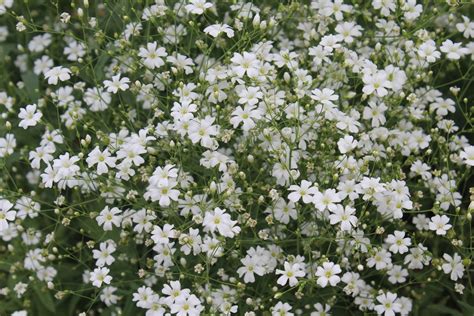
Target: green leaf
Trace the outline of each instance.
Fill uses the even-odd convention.
[[[5,60],[5,59],[11,51],[15,50],[16,45],[9,43],[10,44],[2,43],[2,45],[0,45],[0,54],[1,60]]]
[[[457,301],[457,302],[463,309],[464,310],[471,315],[474,315],[474,306],[462,301]]]
[[[426,307],[426,308],[421,315],[442,315],[459,316],[463,316],[463,314],[459,311],[441,304],[434,304]]]
[[[84,229],[84,230],[89,238],[96,240],[100,240],[103,235],[104,235],[104,231],[99,227],[96,221],[86,217],[82,217],[84,218],[77,218],[76,220],[79,224],[80,228]]]
[[[97,81],[101,81],[105,79],[104,69],[107,62],[109,61],[110,57],[105,53],[103,53],[98,59],[94,67],[95,78]]]
[[[39,89],[38,91],[39,85],[39,80],[38,76],[31,71],[26,72],[21,75],[23,81],[25,85],[25,89],[30,100],[34,102],[39,98]]]
[[[55,307],[55,303],[51,294],[47,289],[43,290],[40,286],[40,284],[35,284],[32,286],[36,297],[37,297],[39,302],[41,302],[44,307],[49,311],[53,313],[55,313],[56,309]]]
[[[127,300],[125,304],[124,310],[123,311],[123,315],[132,315],[134,310],[135,305],[133,301],[131,295]]]
[[[7,262],[0,262],[0,270],[2,271],[9,272],[10,270],[11,265]]]
[[[68,315],[73,315],[76,310],[77,305],[80,301],[80,297],[78,296],[73,296],[70,301],[68,305]]]

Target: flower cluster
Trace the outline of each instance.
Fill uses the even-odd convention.
[[[473,166],[474,96],[471,85],[474,69],[474,23],[471,6],[457,1],[374,0],[250,1],[185,0],[62,2],[0,0],[0,121],[0,315],[196,315],[348,315],[417,315],[422,311],[456,315],[474,313],[472,214],[474,210]]]

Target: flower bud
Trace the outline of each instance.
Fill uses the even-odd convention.
[[[257,13],[254,18],[252,22],[254,28],[259,28],[260,24],[260,15]]]
[[[212,181],[210,184],[210,185],[209,189],[211,193],[215,193],[217,189],[217,185],[216,185],[215,181]]]

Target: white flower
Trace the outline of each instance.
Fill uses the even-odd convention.
[[[25,25],[22,21],[21,21],[16,24],[16,29],[18,32],[22,32],[26,30],[27,29]],[[2,11],[2,6],[0,6],[0,14],[3,14],[1,13]]]
[[[335,94],[334,95],[335,91],[327,88],[323,88],[323,90],[317,89],[312,90],[311,93],[311,98],[323,104],[331,105],[334,104],[333,101],[337,101],[339,98],[339,96]]]
[[[213,125],[215,119],[214,117],[206,116],[205,118],[196,121],[192,121],[189,130],[189,135],[190,140],[194,143],[200,143],[202,147],[210,148],[214,148],[214,141],[212,137],[218,135],[218,129],[216,125]]]
[[[157,185],[165,185],[169,183],[171,181],[175,181],[178,177],[178,169],[172,164],[168,164],[163,167],[158,166],[154,171],[152,177],[150,177],[149,182],[150,184]]]
[[[389,276],[388,280],[393,284],[405,282],[408,275],[408,271],[401,266],[399,265],[393,265],[393,267],[386,272]]]
[[[453,257],[452,257],[448,254],[444,253],[443,258],[447,261],[442,266],[444,273],[449,274],[450,274],[450,276],[451,280],[456,281],[461,278],[463,277],[464,271],[465,269],[461,258],[458,253],[454,253]]]
[[[8,133],[4,137],[0,137],[0,157],[4,157],[13,153],[16,146],[16,139],[14,134]]]
[[[237,222],[232,220],[230,215],[225,212],[226,211],[217,207],[213,211],[209,211],[205,214],[203,222],[203,226],[205,227],[205,231],[216,232],[217,230],[221,236],[232,238],[240,232],[240,227],[236,226]]]
[[[277,284],[284,286],[288,281],[290,287],[296,286],[298,283],[298,278],[306,276],[304,271],[302,266],[301,268],[300,263],[296,263],[292,264],[288,262],[284,262],[284,270],[276,269],[276,273],[277,275],[281,274],[281,275],[277,281]]]
[[[290,311],[292,308],[290,304],[286,303],[278,302],[276,305],[271,308],[271,316],[292,316],[295,314],[290,312]]]
[[[0,232],[4,230],[8,229],[9,226],[8,221],[14,221],[16,216],[16,211],[10,210],[13,206],[13,204],[7,200],[1,198],[0,203]]]
[[[405,4],[403,5],[402,10],[405,11],[404,14],[405,19],[409,21],[412,21],[419,17],[423,9],[422,5],[416,3],[416,0],[405,0]]]
[[[186,75],[190,74],[194,72],[193,66],[195,66],[195,64],[192,59],[187,57],[187,56],[177,53],[167,57],[167,61],[171,63],[174,66],[171,68],[173,73],[176,73],[176,71],[180,71],[184,70],[184,72]]]
[[[19,126],[25,129],[26,129],[30,126],[34,126],[38,123],[42,116],[42,115],[41,111],[37,110],[37,105],[35,104],[30,104],[32,105],[28,105],[24,108],[20,109],[20,112],[18,116],[21,120],[19,124]]]
[[[28,284],[21,282],[17,282],[13,289],[17,295],[18,299],[19,298],[26,292],[28,285]]]
[[[45,73],[45,78],[48,79],[48,84],[51,84],[56,85],[58,82],[58,80],[63,81],[69,80],[71,76],[70,77],[71,72],[69,69],[61,66],[60,66],[52,68]]]
[[[441,116],[446,116],[449,112],[454,113],[456,109],[455,104],[455,102],[451,99],[447,98],[447,99],[440,98],[436,98],[434,102],[430,105],[430,111],[435,111],[436,109],[436,115]]]
[[[14,2],[13,0],[2,0],[0,3],[0,16],[6,13],[7,9],[12,7],[12,6]]]
[[[173,304],[171,304],[170,309],[172,314],[176,314],[176,316],[199,316],[204,308],[201,304],[200,300],[193,294],[191,295],[180,298],[177,298]]]
[[[102,268],[96,268],[92,273],[91,271],[90,280],[95,287],[101,287],[103,283],[108,284],[110,284],[112,277],[107,274],[111,271],[108,268],[104,267]]]
[[[137,307],[149,309],[151,307],[152,299],[155,294],[151,288],[144,286],[140,286],[142,287],[138,288],[136,293],[133,293],[133,296],[132,301],[136,302]],[[165,287],[167,286],[166,284]]]
[[[412,222],[414,223],[418,231],[428,230],[429,228],[429,219],[423,214],[418,214],[417,216],[413,217]]]
[[[189,13],[200,15],[204,13],[204,11],[212,7],[213,5],[212,3],[208,2],[205,1],[207,0],[189,0],[190,4],[186,5],[185,8]]]
[[[116,158],[109,156],[111,155],[108,149],[103,150],[105,151],[100,151],[99,147],[97,145],[89,154],[87,159],[86,160],[87,163],[89,168],[97,164],[97,174],[100,175],[108,172],[108,167],[115,167],[115,164]]]
[[[383,102],[378,105],[374,102],[368,102],[369,106],[364,107],[363,116],[363,118],[367,120],[371,119],[371,126],[374,127],[378,127],[385,124],[386,120],[384,113],[388,109],[387,107]]]
[[[317,303],[312,306],[314,307],[316,311],[311,312],[310,316],[328,316],[332,315],[328,312],[331,310],[331,306],[326,304],[324,306],[320,303]]]
[[[76,61],[80,58],[84,56],[86,53],[84,44],[80,43],[76,41],[72,41],[65,47],[64,52],[64,54],[67,55],[67,59],[72,61]]]
[[[245,73],[250,77],[256,77],[258,74],[259,66],[259,62],[255,54],[246,52],[244,52],[242,56],[240,53],[235,53],[231,59],[234,65],[232,69],[239,77],[243,77]]]
[[[410,249],[410,254],[405,255],[404,264],[408,264],[408,268],[411,269],[422,269],[424,265],[430,264],[429,263],[431,259],[426,253],[427,249],[427,248],[422,245],[423,244],[418,244],[417,246]]]
[[[463,161],[466,165],[473,166],[474,166],[474,146],[467,146],[461,151],[459,156]]]
[[[75,164],[80,160],[78,156],[72,156],[67,152],[61,156],[53,161],[53,167],[57,172],[54,181],[57,182],[61,180],[74,177],[80,170],[80,167]]]
[[[31,162],[31,167],[35,169],[39,169],[42,160],[45,164],[49,164],[52,159],[53,161],[53,155],[51,155],[56,150],[50,145],[45,145],[47,146],[43,146],[37,147],[35,151],[30,151],[29,154],[29,159]]]
[[[246,87],[241,86],[237,87],[239,99],[238,98],[238,103],[252,106],[258,103],[261,98],[262,100],[263,94],[262,92],[261,92],[259,87]]]
[[[337,203],[341,202],[341,199],[339,195],[335,189],[328,189],[323,192],[319,192],[314,193],[313,199],[313,203],[318,210],[322,212],[323,212],[327,209],[331,210],[335,210],[336,209],[338,204]],[[346,211],[352,214],[351,210],[347,209]]]
[[[267,213],[273,214],[274,218],[280,222],[284,224],[288,224],[290,222],[290,218],[292,219],[296,219],[297,217],[297,212],[295,207],[295,203],[294,203],[290,201],[287,203],[284,198],[279,198],[276,203],[273,209],[267,209]]]
[[[242,129],[245,131],[248,131],[256,126],[255,120],[261,119],[262,115],[262,111],[255,107],[247,104],[243,109],[239,106],[232,112],[230,122],[235,129],[240,123],[243,123]]]
[[[34,249],[27,252],[24,260],[24,265],[27,270],[37,271],[43,268],[42,264],[46,261],[46,259],[42,253],[42,250],[38,248]]]
[[[165,207],[169,206],[171,203],[171,201],[178,201],[180,191],[174,188],[178,183],[172,179],[168,180],[162,180],[158,182],[150,182],[144,195],[145,199],[149,199],[152,201],[159,201],[159,205]]]
[[[134,231],[141,233],[142,231],[149,232],[151,231],[153,227],[152,220],[156,219],[156,216],[153,214],[146,211],[148,210],[142,209],[132,215],[132,219],[135,224]]]
[[[396,8],[397,8],[396,1],[392,0],[372,0],[372,5],[374,9],[380,9],[383,16],[389,16],[390,14],[390,12],[395,12]]]
[[[168,55],[164,47],[157,47],[157,42],[152,42],[147,44],[147,48],[141,47],[139,51],[138,56],[142,58],[144,64],[147,68],[152,69],[159,68],[165,64],[161,57],[165,57]]]
[[[53,67],[53,60],[47,56],[42,56],[42,57],[35,60],[35,64],[33,68],[33,72],[37,75],[44,74]]]
[[[391,253],[386,250],[382,248],[382,249],[377,250],[372,256],[367,259],[367,266],[370,267],[374,267],[375,265],[376,270],[381,270],[391,266],[392,262],[391,257]]]
[[[170,305],[177,300],[184,298],[190,295],[190,290],[188,289],[182,289],[180,282],[181,281],[171,281],[170,284],[166,284],[163,286],[162,293],[167,296],[169,296],[165,298],[165,303],[169,305]]]
[[[400,312],[401,307],[399,303],[395,300],[397,300],[397,295],[393,293],[389,292],[385,293],[387,294],[382,294],[376,297],[377,301],[381,304],[375,305],[374,309],[377,313],[379,315],[390,316],[394,316],[396,312],[397,313]]]
[[[118,296],[114,294],[117,289],[117,288],[112,286],[108,286],[103,289],[100,296],[101,301],[107,306],[111,306],[117,303],[117,302],[119,298]]]
[[[355,209],[349,206],[344,207],[340,204],[337,204],[335,208],[331,208],[329,212],[333,213],[329,215],[330,223],[332,225],[336,225],[334,224],[340,223],[340,227],[342,231],[348,231],[352,230],[352,227],[356,227],[358,221],[357,217],[353,215],[355,213]]]
[[[324,288],[328,285],[328,283],[332,286],[336,286],[340,281],[341,280],[338,274],[341,273],[341,269],[339,265],[332,262],[325,262],[321,265],[323,266],[318,266],[315,274],[318,278],[317,280],[317,284]]]
[[[450,218],[445,215],[439,216],[441,215],[438,215],[431,217],[429,224],[429,229],[435,231],[437,235],[445,235],[446,233],[452,226],[452,225],[447,223],[449,223],[449,219]]]
[[[102,267],[105,265],[111,265],[115,260],[115,258],[111,255],[116,249],[115,243],[111,240],[108,240],[110,241],[100,243],[99,248],[99,250],[95,249],[93,251],[93,258],[97,260],[96,262],[96,266],[98,267]]]
[[[191,102],[190,100],[186,100],[180,103],[176,102],[175,101],[171,111],[171,115],[175,120],[182,121],[189,121],[194,118],[194,114],[197,110],[197,105],[192,103]]]
[[[170,238],[175,238],[176,236],[176,230],[174,230],[174,225],[166,224],[162,228],[158,226],[154,226],[154,228],[151,234],[152,234],[151,238],[155,243],[160,244],[168,244]]]
[[[129,87],[130,79],[127,77],[120,78],[121,74],[120,74],[113,76],[111,82],[110,80],[106,80],[104,81],[104,85],[108,92],[110,92],[116,94],[119,90],[126,91]]]
[[[140,156],[146,152],[145,148],[141,145],[136,143],[134,144],[127,144],[121,147],[117,153],[117,158],[118,160],[123,159],[121,163],[132,163],[136,166],[138,166],[144,163],[146,161]]]
[[[347,135],[342,138],[341,137],[337,143],[339,150],[342,154],[345,154],[351,151],[357,147],[358,143],[359,142],[353,138],[355,137],[348,135]]]
[[[335,31],[339,33],[342,37],[345,43],[351,43],[354,41],[354,37],[361,37],[363,28],[353,22],[345,22],[338,24],[335,29]]]
[[[344,4],[343,0],[335,0],[333,1],[323,1],[323,6],[321,10],[321,14],[328,17],[332,15],[334,15],[335,19],[339,21],[343,19],[343,12],[347,12],[347,13],[351,12],[353,7],[350,5]]]
[[[447,54],[447,58],[453,60],[458,60],[465,55],[469,53],[469,49],[461,47],[462,43],[454,43],[450,40],[448,39],[443,42],[441,48],[440,46],[440,50],[444,53]]]
[[[455,291],[458,293],[462,295],[465,288],[466,287],[462,284],[458,283],[456,283],[454,287]]]
[[[402,254],[408,252],[408,248],[411,244],[411,239],[407,237],[406,239],[405,236],[405,232],[396,230],[393,234],[389,234],[387,238],[385,240],[386,243],[390,245],[389,250],[393,253],[398,253]]]
[[[113,226],[114,225],[118,227],[120,226],[122,219],[122,215],[121,217],[120,213],[123,212],[116,207],[111,208],[113,209],[109,209],[109,206],[106,206],[100,213],[100,214],[96,219],[97,223],[101,226],[103,225],[103,227],[104,231],[108,231],[112,230]]]
[[[428,41],[424,43],[419,47],[417,52],[420,57],[425,59],[427,62],[432,63],[439,59],[441,55],[439,51],[437,51],[435,42],[432,40],[428,40]]]
[[[218,37],[221,33],[225,33],[226,34],[228,38],[230,38],[234,37],[234,32],[232,28],[229,25],[225,24],[214,24],[208,26],[204,29],[204,33],[208,34],[215,38],[216,37]]]
[[[309,203],[313,202],[313,195],[317,193],[318,192],[317,188],[313,186],[312,182],[307,181],[303,179],[300,185],[301,186],[295,185],[291,185],[288,190],[294,192],[292,192],[288,195],[288,199],[293,202],[295,203],[302,199],[304,203],[308,204]]]
[[[71,16],[70,14],[66,12],[62,12],[60,15],[60,19],[62,23],[69,23]]]
[[[40,203],[37,202],[26,196],[22,197],[16,201],[15,205],[15,209],[17,209],[18,210],[17,217],[23,219],[27,217],[34,218],[38,216],[38,212],[40,211],[41,207]]]
[[[474,38],[474,22],[471,22],[469,18],[465,16],[462,16],[463,22],[461,23],[456,24],[456,27],[459,32],[463,32],[463,36],[466,38]]]
[[[247,283],[251,283],[255,282],[255,278],[254,274],[261,276],[265,274],[265,269],[262,267],[260,262],[252,257],[246,256],[245,258],[241,259],[241,263],[244,265],[238,269],[237,272],[238,273],[240,277],[244,276],[244,282]]]
[[[387,79],[390,83],[390,88],[394,91],[400,91],[402,90],[407,79],[406,73],[398,67],[394,67],[393,65],[389,65],[385,67],[384,71],[386,72],[387,78]]]
[[[93,88],[89,88],[85,91],[84,95],[84,99],[85,103],[89,106],[91,111],[96,112],[106,110],[112,99],[111,94],[105,91],[104,90],[103,88],[99,87],[95,87]]]
[[[288,49],[284,49],[277,53],[273,54],[273,60],[275,65],[280,68],[286,66],[290,69],[296,69],[298,66],[298,54],[294,52],[290,52]]]
[[[382,97],[386,96],[388,93],[387,89],[391,88],[391,84],[387,77],[387,73],[382,70],[377,72],[374,74],[368,73],[364,74],[363,78],[364,86],[362,91],[368,95],[375,93],[377,96]]]

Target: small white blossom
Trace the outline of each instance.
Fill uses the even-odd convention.
[[[104,85],[108,92],[110,92],[116,94],[119,90],[124,91],[128,90],[130,81],[131,80],[127,77],[120,78],[122,74],[119,74],[112,77],[112,80],[106,80],[104,81]]]
[[[19,124],[19,126],[25,129],[26,129],[31,126],[35,126],[39,121],[43,115],[42,115],[41,111],[37,110],[37,105],[35,104],[30,104],[32,105],[28,105],[24,108],[20,109],[20,112],[18,116],[21,120]]]
[[[225,24],[214,24],[208,26],[204,29],[204,33],[208,34],[215,38],[219,36],[221,33],[225,33],[228,38],[233,38],[234,36],[234,32],[232,28],[229,25]]]
[[[45,78],[48,79],[48,84],[52,84],[54,85],[58,84],[58,81],[65,81],[70,79],[71,77],[71,71],[67,68],[60,66],[56,67],[54,67],[45,73]]]

